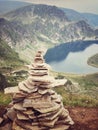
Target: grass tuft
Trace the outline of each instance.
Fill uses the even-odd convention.
[[[2,92],[0,92],[0,105],[7,105],[11,102],[12,98],[12,96],[8,94],[6,95]]]

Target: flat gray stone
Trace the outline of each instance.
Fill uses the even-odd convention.
[[[14,109],[12,108],[10,109],[9,109],[6,115],[8,116],[8,118],[12,120],[13,122],[16,116],[16,113]]]
[[[53,127],[56,122],[57,122],[58,118],[59,117],[56,118],[52,120],[47,120],[43,118],[38,120],[40,121],[39,122],[41,126],[52,127]]]
[[[17,112],[17,118],[20,120],[29,120],[29,117],[21,112]]]
[[[41,107],[43,108],[38,107],[40,108],[37,107],[34,107],[36,110],[42,113],[49,113],[60,109],[61,106],[59,105],[52,104],[52,106],[47,108]]]
[[[32,87],[32,90],[26,87],[24,83],[25,82],[20,82],[18,86],[19,89],[25,92],[29,93],[36,92],[38,88],[34,88],[34,90]]]
[[[7,87],[9,88],[5,88],[4,91],[5,94],[18,93],[19,93],[19,91],[18,87]]]
[[[44,100],[43,101],[40,97],[40,99],[25,99],[23,103],[23,107],[27,108],[31,107],[35,109],[40,108],[38,109],[43,109],[52,107],[53,106],[51,102],[50,103],[48,99]]]
[[[0,125],[3,121],[3,118],[0,117]]]
[[[21,110],[19,111],[23,110],[27,110],[25,109],[27,108],[23,107],[23,103],[18,103],[14,104],[13,108],[17,110]]]
[[[67,130],[69,127],[69,125],[60,124],[58,125],[53,126],[55,127],[48,129],[51,130]]]

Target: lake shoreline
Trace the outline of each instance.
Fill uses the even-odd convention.
[[[94,64],[92,64],[88,62],[87,63],[88,65],[93,67],[98,68],[98,66]]]
[[[98,68],[98,53],[88,58],[87,63],[88,65]]]
[[[79,77],[87,76],[94,75],[98,74],[98,72],[90,73],[82,74],[72,73],[68,72],[70,73],[66,72],[58,72],[53,70],[49,72],[51,73],[50,74],[54,76],[55,78],[57,75],[61,75],[67,77],[65,78],[69,77],[73,77],[71,78],[76,77],[80,78]]]
[[[52,68],[56,71],[61,72],[70,73],[83,74],[87,74],[94,73],[98,72],[98,67],[96,65],[92,65],[95,64],[95,62],[89,62],[89,58],[93,56],[91,55],[96,55],[94,54],[98,53],[98,44],[91,43],[93,44],[91,45],[90,45],[83,50],[82,51],[78,51],[74,52],[70,51],[70,53],[68,53],[68,55],[61,61],[55,61],[55,60],[51,62],[48,62]],[[78,44],[77,46],[81,46],[81,43],[80,45]],[[96,60],[96,64],[97,64],[97,60]],[[71,46],[73,48],[74,48],[74,44],[73,47]],[[62,52],[65,53],[65,52],[66,51]],[[59,56],[59,54],[56,55]],[[61,55],[60,57],[62,57]]]

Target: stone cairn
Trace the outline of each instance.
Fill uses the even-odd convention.
[[[73,122],[69,115],[69,113],[64,107],[61,100],[62,100],[60,95],[59,95],[54,91],[51,89],[56,86],[57,86],[57,83],[53,77],[49,76],[48,72],[48,68],[46,63],[45,63],[43,58],[42,56],[42,52],[40,51],[38,51],[35,57],[34,62],[33,64],[29,66],[29,74],[28,79],[19,83],[18,87],[10,88],[5,89],[5,93],[14,93],[12,103],[11,108],[9,108],[6,114],[7,117],[13,122],[11,128],[12,126],[11,130],[67,130],[71,124],[72,126],[73,124]],[[61,84],[59,83],[58,83],[59,85]]]

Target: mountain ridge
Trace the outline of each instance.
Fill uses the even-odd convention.
[[[6,14],[5,16],[4,14],[4,18],[8,19],[10,21],[15,21],[19,23],[19,22],[23,24],[27,25],[26,31],[28,27],[31,32],[31,33],[36,35],[36,34],[40,33],[49,38],[51,42],[54,38],[55,39],[55,43],[58,43],[67,42],[68,38],[69,39],[73,40],[76,36],[77,35],[77,38],[82,36],[83,39],[85,37],[81,34],[85,33],[83,32],[88,24],[84,21],[85,24],[83,24],[83,19],[81,23],[81,21],[75,22],[77,24],[70,22],[66,16],[63,11],[54,6],[40,5],[28,5],[30,6],[23,7],[21,8]],[[95,35],[94,30],[90,26],[89,24],[89,28],[92,34],[91,36],[93,36]],[[77,27],[73,27],[79,25],[80,31],[79,33],[79,29]],[[69,34],[72,32],[71,30],[72,28],[74,34]],[[74,35],[76,30],[76,33],[78,29],[78,34]],[[38,38],[39,36],[41,40],[43,38],[38,35]],[[83,25],[86,26],[82,30]],[[88,37],[89,35],[89,30],[87,30],[88,32],[86,34],[88,33]],[[82,24],[82,26],[81,27],[78,23]],[[70,36],[67,38],[68,34]],[[52,34],[53,32],[56,34]],[[50,38],[53,37],[53,39]],[[65,29],[68,28],[67,30]],[[29,24],[29,28],[28,26]],[[68,33],[67,31],[68,29]],[[50,32],[51,34],[49,34]],[[65,38],[64,36],[65,34]]]

